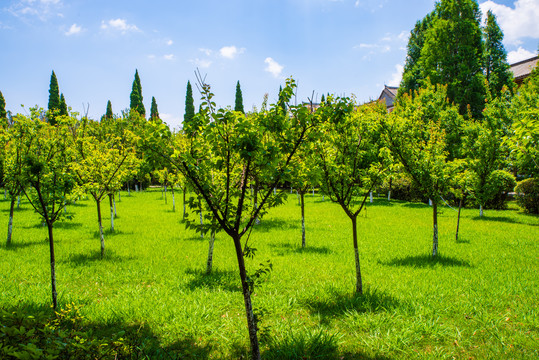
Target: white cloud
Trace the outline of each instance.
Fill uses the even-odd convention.
[[[17,17],[22,17],[26,18],[31,17],[36,17],[42,21],[47,21],[50,17],[55,16],[64,17],[59,11],[63,5],[60,0],[20,0],[14,2],[7,10],[13,15]]]
[[[210,56],[212,54],[212,50],[211,49],[201,48],[198,50],[202,52],[207,56]]]
[[[174,60],[175,57],[174,54],[168,54],[166,55],[165,55],[162,57],[166,60]]]
[[[517,50],[509,52],[507,55],[507,60],[509,64],[511,64],[524,60],[528,59],[537,55],[537,54],[534,53],[524,49],[520,46]]]
[[[395,72],[391,75],[391,79],[388,81],[387,85],[392,86],[399,86],[399,85],[401,81],[404,68],[403,65],[399,64],[395,65]]]
[[[225,46],[220,49],[219,52],[222,57],[230,59],[234,59],[237,55],[243,53],[245,49],[241,48],[242,49],[239,49],[235,46]]]
[[[165,113],[161,113],[160,112],[159,117],[172,128],[179,130],[181,126],[182,120],[178,115],[171,114]]]
[[[211,66],[212,62],[212,61],[207,59],[203,59],[195,58],[196,59],[188,60],[197,67],[200,68],[208,68]]]
[[[270,72],[275,78],[280,77],[281,74],[284,67],[278,63],[273,59],[271,57],[267,57],[264,62],[267,64],[265,71]]]
[[[137,26],[132,24],[128,24],[125,19],[121,19],[120,18],[116,19],[112,19],[106,22],[102,20],[101,29],[106,30],[118,31],[122,33],[122,34],[126,34],[128,32],[136,32],[140,31]]]
[[[66,37],[67,36],[69,36],[73,35],[78,34],[82,31],[82,27],[74,23],[74,25],[73,23],[67,32],[65,32]]]
[[[169,39],[169,40],[165,43],[169,46],[173,45],[174,42],[172,42],[174,41]]]
[[[539,38],[539,1],[535,0],[516,0],[514,4],[514,8],[499,4],[491,0],[479,4],[484,17],[489,9],[496,15],[498,23],[504,33],[504,43],[512,45],[518,45],[522,43],[521,39],[526,37],[535,39]]]

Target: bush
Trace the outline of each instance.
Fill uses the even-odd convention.
[[[391,199],[394,199],[406,201],[418,201],[427,202],[428,198],[424,196],[420,190],[409,176],[401,173],[392,178],[391,185]],[[390,188],[389,180],[386,179],[380,187],[378,192],[386,194]]]
[[[485,208],[488,209],[502,210],[507,208],[506,200],[509,192],[513,191],[515,187],[516,183],[515,177],[510,173],[506,171],[502,170],[496,170],[488,177],[487,182],[489,187],[490,199],[485,204]]]
[[[539,178],[529,178],[518,183],[515,189],[516,194],[517,202],[526,212],[534,214],[539,214]]]
[[[80,307],[72,305],[67,305],[65,310],[60,310],[52,315],[48,315],[42,312],[36,314],[26,309],[21,308],[9,311],[0,308],[0,359],[114,359],[118,357],[126,357],[128,348],[124,345],[123,331],[104,337],[95,337],[90,330],[82,331],[83,319],[79,311]]]

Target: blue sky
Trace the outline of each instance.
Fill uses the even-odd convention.
[[[434,8],[434,0],[199,0],[195,1],[131,0],[0,0],[0,88],[12,113],[24,112],[19,105],[47,107],[50,72],[55,70],[62,93],[73,110],[80,112],[89,104],[89,116],[98,119],[105,112],[107,100],[111,100],[114,112],[119,113],[129,106],[129,97],[135,69],[139,70],[145,106],[148,112],[152,96],[156,98],[161,117],[173,127],[178,128],[183,117],[186,83],[195,81],[194,71],[198,68],[212,86],[218,106],[233,106],[236,82],[240,80],[246,111],[261,104],[266,92],[270,102],[276,101],[279,86],[291,75],[298,83],[297,102],[305,101],[314,93],[317,100],[323,92],[355,96],[360,103],[378,97],[385,84],[398,85],[405,58],[408,35],[415,23]],[[479,1],[482,10],[493,9],[505,34],[505,44],[511,62],[534,56],[539,44],[539,0],[496,1]],[[195,107],[198,103],[199,95],[195,88]]]

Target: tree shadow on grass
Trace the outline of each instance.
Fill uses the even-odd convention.
[[[501,216],[492,216],[484,215],[483,217],[477,216],[472,217],[472,220],[477,221],[488,221],[501,222],[519,224],[531,226],[539,226],[539,223],[535,224],[526,222],[523,222],[513,218]]]
[[[415,202],[411,203],[412,202],[408,202],[404,204],[403,207],[412,208],[429,208],[430,206],[430,205],[419,202]]]
[[[279,219],[261,219],[259,224],[255,224],[253,227],[254,230],[264,232],[268,232],[276,230],[286,230],[298,228],[301,224],[300,220],[296,221]]]
[[[48,239],[41,241],[21,242],[12,241],[10,244],[5,246],[6,250],[11,251],[16,251],[27,248],[32,246],[43,245],[48,245]]]
[[[469,262],[462,260],[438,254],[435,258],[430,254],[426,254],[424,255],[410,256],[402,258],[398,258],[388,261],[382,261],[378,260],[379,264],[390,266],[405,266],[421,268],[434,267],[437,265],[445,266],[460,267],[473,267]]]
[[[288,252],[292,252],[300,254],[329,254],[333,251],[329,247],[323,246],[312,246],[306,245],[305,249],[303,247],[290,244],[278,244],[270,243],[269,246],[276,249],[278,255],[285,255],[285,251]]]
[[[104,229],[103,233],[105,237],[107,237],[119,235],[131,235],[135,233],[132,231],[124,231],[116,229],[114,230],[107,228],[108,229]],[[94,231],[93,233],[93,237],[99,239],[100,237],[100,232],[98,231]]]
[[[374,290],[367,288],[361,295],[350,292],[345,293],[334,290],[327,296],[320,299],[311,297],[300,301],[310,312],[321,316],[321,323],[327,324],[336,317],[342,316],[351,311],[355,311],[359,313],[371,313],[386,312],[406,305],[401,303],[395,298],[380,291]]]
[[[34,210],[30,207],[18,207],[20,208],[15,207],[14,209],[14,213],[23,212],[29,211],[30,210]],[[0,210],[3,213],[9,214],[11,209],[7,208],[5,209]]]
[[[221,289],[222,290],[233,292],[241,291],[241,286],[239,278],[235,272],[230,270],[223,270],[215,269],[208,275],[204,270],[198,269],[187,269],[185,273],[194,277],[186,283],[186,287],[191,291],[202,288],[207,288],[211,290]]]
[[[97,249],[91,253],[72,254],[65,260],[61,260],[61,262],[71,264],[75,266],[79,266],[88,265],[97,262],[121,262],[134,259],[134,256],[123,257],[116,254],[110,250],[105,250],[105,255],[102,259],[100,251]]]
[[[263,358],[268,360],[291,359],[342,359],[338,353],[338,339],[336,335],[327,332],[321,329],[313,332],[309,332],[304,329],[297,329],[299,330],[282,333],[278,333],[268,337],[264,342],[267,344],[267,349],[264,353]]]
[[[31,303],[20,303],[15,305],[7,304],[1,304],[0,309],[9,315],[5,318],[11,326],[20,327],[22,323],[35,329],[50,329],[46,331],[35,331],[34,335],[25,339],[20,339],[26,335],[6,337],[3,343],[17,347],[21,341],[25,344],[29,342],[46,351],[55,349],[60,350],[60,358],[77,358],[81,357],[109,359],[209,359],[212,345],[202,344],[196,338],[181,336],[176,342],[165,346],[159,336],[155,334],[146,322],[128,322],[122,319],[115,319],[108,321],[89,321],[80,315],[77,305],[67,305],[59,304],[58,316],[54,312],[51,306]],[[53,329],[46,326],[52,322],[56,323]],[[84,342],[85,346],[79,346]]]
[[[59,221],[55,223],[54,222],[53,229],[74,229],[78,228],[82,226],[82,223],[69,221]],[[37,229],[42,228],[47,229],[46,223],[42,222],[41,223],[37,223],[33,225],[29,225],[22,228],[26,229]]]

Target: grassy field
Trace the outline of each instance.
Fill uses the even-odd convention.
[[[271,211],[253,231],[250,244],[258,249],[257,256],[246,264],[251,270],[270,259],[274,270],[255,291],[253,302],[261,320],[259,333],[265,358],[316,358],[308,354],[318,353],[329,359],[462,359],[539,358],[539,218],[513,209],[505,211],[486,211],[483,219],[475,209],[463,209],[459,242],[455,241],[456,212],[444,206],[439,217],[440,241],[438,258],[431,259],[431,207],[421,204],[375,199],[358,222],[361,262],[365,294],[358,297],[353,295],[355,276],[350,222],[339,207],[318,196],[306,196],[307,247],[302,250],[300,212],[295,195],[290,195],[288,203]],[[181,201],[177,201],[177,212],[172,212],[171,199],[165,204],[160,190],[121,194],[114,233],[105,232],[107,257],[101,261],[95,203],[89,198],[67,208],[72,218],[55,225],[57,285],[60,307],[70,303],[82,305],[81,312],[90,326],[106,329],[125,329],[140,336],[150,358],[237,359],[248,352],[248,338],[243,303],[233,245],[223,232],[217,235],[213,275],[204,275],[208,242],[181,223]],[[49,309],[51,301],[47,230],[24,200],[15,214],[12,247],[0,246],[0,306],[8,310],[21,307],[37,310]],[[0,199],[0,212],[7,232],[9,201]],[[104,216],[105,230],[111,222]],[[104,203],[103,214],[109,213]]]

